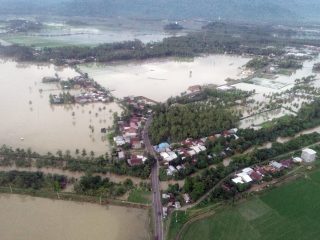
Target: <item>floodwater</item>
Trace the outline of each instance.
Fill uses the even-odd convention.
[[[105,153],[111,149],[105,136],[100,133],[101,128],[112,126],[114,112],[121,112],[120,108],[116,103],[106,104],[99,103],[99,104],[59,106],[51,106],[49,103],[49,94],[57,94],[60,92],[56,84],[44,84],[41,82],[43,77],[48,76],[53,76],[56,72],[63,80],[78,75],[72,68],[57,68],[52,65],[39,66],[28,64],[22,64],[10,61],[0,61],[0,103],[0,110],[1,114],[0,123],[0,145],[4,144],[17,148],[22,148],[26,149],[30,147],[34,151],[45,153],[49,152],[56,153],[57,149],[63,151],[70,150],[73,155],[76,149],[86,149],[87,152],[94,151],[96,155]],[[94,133],[89,127],[89,125],[94,126]]]
[[[320,74],[316,73],[313,72],[313,67],[315,63],[319,63],[320,61],[320,55],[312,59],[304,61],[303,66],[301,69],[296,70],[296,72],[289,76],[287,75],[275,75],[276,79],[253,79],[254,84],[242,83],[241,83],[234,85],[236,88],[243,89],[256,89],[256,92],[262,94],[264,93],[267,94],[284,91],[293,87],[296,79],[300,79],[304,77],[307,77],[311,75],[316,75],[317,79],[320,75]]]
[[[295,114],[285,109],[281,108],[282,109],[277,109],[265,112],[255,115],[251,117],[240,120],[239,124],[239,128],[249,128],[253,127],[256,129],[257,129],[261,128],[261,124],[268,121],[272,121],[274,119],[279,118],[286,115],[295,115]]]
[[[60,19],[49,20],[44,22],[44,27],[38,32],[3,34],[1,37],[5,40],[11,43],[40,47],[51,46],[79,45],[93,46],[105,43],[109,43],[126,41],[138,39],[144,43],[161,41],[165,38],[173,36],[180,36],[185,35],[191,30],[188,28],[197,29],[202,28],[193,22],[183,24],[189,29],[187,29],[177,32],[170,32],[164,31],[163,27],[168,22],[160,20],[149,21],[145,20],[137,20],[122,18],[116,18],[100,20],[94,19],[87,19],[81,18],[81,22],[86,22],[86,23],[73,26],[67,24],[64,20]]]
[[[296,79],[300,79],[312,75],[316,75],[316,80],[312,84],[313,86],[318,87],[320,86],[319,73],[314,73],[312,69],[314,64],[320,62],[320,55],[312,59],[304,61],[302,69],[297,70],[296,72],[289,76],[287,75],[275,75],[275,78],[273,79],[258,78],[252,79],[252,83],[243,82],[233,85],[235,88],[248,91],[254,90],[257,92],[252,97],[255,101],[262,102],[269,102],[269,99],[267,99],[266,95],[271,95],[275,93],[280,93],[290,89],[294,86]],[[293,114],[288,111],[283,109],[281,111],[277,110],[271,111],[267,113],[256,115],[250,118],[242,120],[240,123],[240,128],[245,128],[254,125],[256,126],[266,121],[283,116],[289,114]],[[288,103],[284,103],[282,107],[294,109],[292,111],[298,111],[302,105],[303,102],[308,102],[308,99],[302,99],[296,96],[296,98]],[[262,109],[256,109],[253,113],[258,113]],[[247,114],[244,115],[246,118]]]
[[[92,77],[100,84],[114,91],[114,96],[121,97],[132,95],[148,97],[157,101],[163,101],[172,96],[176,96],[183,92],[187,91],[188,87],[195,85],[203,85],[208,84],[221,85],[225,84],[227,78],[238,79],[244,77],[242,66],[246,64],[250,59],[245,57],[226,55],[208,55],[210,56],[198,57],[193,59],[185,60],[166,59],[161,61],[130,62],[125,64],[97,65],[97,64],[82,65],[81,70],[88,73]]]
[[[297,134],[293,137],[279,137],[277,140],[277,142],[281,143],[285,143],[289,141],[302,135],[305,135],[313,133],[320,133],[320,126],[319,126],[309,129],[303,131]]]
[[[139,240],[148,239],[148,214],[146,210],[114,206],[101,206],[93,204],[37,198],[27,196],[0,194],[0,239],[3,240],[63,240]]]

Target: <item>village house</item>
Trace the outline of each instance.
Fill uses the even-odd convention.
[[[123,136],[117,136],[113,138],[113,139],[116,144],[116,146],[122,146],[126,144],[126,142]]]
[[[133,138],[137,137],[138,133],[137,134],[137,129],[129,127],[125,127],[123,136],[126,137]]]
[[[200,85],[192,85],[194,86],[190,86],[187,91],[188,95],[189,94],[199,93],[202,89]]]
[[[144,163],[147,159],[147,158],[141,155],[131,155],[131,156],[127,161],[130,166],[136,166],[144,164]]]
[[[181,207],[181,203],[177,201],[176,201],[174,205],[176,209],[180,209]]]
[[[125,153],[123,151],[119,151],[121,152],[118,152],[118,159],[120,160],[124,160],[125,158]]]
[[[283,168],[282,164],[275,161],[271,161],[270,164],[271,166],[278,170],[284,169]]]
[[[142,144],[141,140],[138,139],[140,138],[132,138],[130,142],[133,149],[141,149],[142,148]]]
[[[183,193],[183,197],[186,204],[187,204],[191,202],[191,198],[190,198],[189,194],[185,193],[184,195]]]
[[[160,155],[164,161],[168,162],[172,162],[171,161],[176,159],[178,157],[174,152],[170,151],[166,152],[161,152]]]
[[[174,167],[170,165],[167,170],[167,174],[168,176],[172,176],[176,171],[177,173],[177,169]]]
[[[309,148],[302,150],[302,153],[301,158],[302,158],[304,162],[309,163],[313,162],[315,160],[316,156],[316,151],[313,150]]]

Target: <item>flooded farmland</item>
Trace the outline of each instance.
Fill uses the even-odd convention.
[[[63,80],[74,76],[78,74],[71,68],[65,68],[61,69],[50,65],[41,66],[26,64],[22,64],[10,61],[0,61],[0,82],[1,86],[0,91],[0,110],[2,114],[0,121],[1,126],[0,131],[0,145],[4,144],[17,148],[30,148],[35,151],[42,153],[71,150],[71,155],[77,149],[86,149],[87,152],[92,151],[96,154],[103,154],[109,150],[109,143],[100,132],[101,128],[112,126],[113,118],[113,113],[122,111],[116,103],[106,104],[93,104],[83,105],[51,106],[49,103],[49,94],[58,94],[60,91],[56,84],[42,84],[42,78],[48,76],[53,76],[56,72]],[[94,126],[94,133],[89,127],[89,125]]]
[[[181,60],[168,59],[160,61],[132,62],[125,64],[97,65],[98,64],[82,65],[81,67],[82,71],[86,72],[100,84],[114,91],[114,95],[118,97],[122,97],[130,95],[141,95],[159,101],[164,101],[169,97],[178,95],[187,90],[189,86],[209,84],[220,85],[225,84],[227,78],[238,79],[244,77],[242,74],[242,66],[246,64],[250,59],[245,57],[225,55],[211,55],[203,57],[199,57],[187,60],[179,59]]]
[[[165,38],[173,36],[180,36],[185,35],[191,30],[184,30],[177,32],[169,32],[164,30],[163,28],[167,21],[158,20],[153,21],[122,18],[100,19],[87,19],[75,22],[76,24],[69,23],[68,19],[49,19],[43,22],[43,28],[39,31],[23,33],[24,32],[14,33],[6,33],[0,26],[0,35],[3,30],[0,40],[13,44],[20,44],[29,46],[44,47],[71,46],[70,45],[96,46],[100,44],[126,41],[138,39],[144,43],[161,41]],[[193,21],[183,22],[188,29],[198,29],[202,26]]]
[[[0,240],[31,240],[36,239],[57,240],[86,240],[90,239],[99,240],[141,240],[148,239],[148,226],[149,222],[147,210],[110,206],[101,206],[87,203],[83,203],[37,198],[27,196],[0,194]]]

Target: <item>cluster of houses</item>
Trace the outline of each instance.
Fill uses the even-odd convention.
[[[231,180],[236,184],[240,184],[260,182],[266,174],[267,175],[271,175],[283,170],[291,168],[293,163],[303,163],[301,162],[310,163],[316,160],[316,153],[314,150],[307,148],[302,151],[301,157],[294,157],[290,159],[279,161],[280,162],[274,161],[270,161],[269,164],[262,166],[257,166],[253,168],[248,167],[235,174],[235,177]]]
[[[177,210],[181,208],[181,202],[177,200],[175,196],[173,194],[169,193],[163,193],[162,196],[162,200],[166,203],[164,204],[163,205],[163,217],[166,218],[172,211]],[[186,193],[182,195],[184,203],[187,204],[191,203],[191,199],[189,194],[187,193]]]
[[[135,97],[133,96],[128,96],[130,97],[125,97],[124,100],[125,103],[131,106],[137,111],[141,113],[142,112],[147,109],[147,106],[151,106],[156,104],[159,103],[155,101],[146,97],[140,96]],[[149,113],[151,113],[150,109],[149,111],[148,109]]]
[[[127,161],[130,166],[135,166],[140,165],[144,163],[146,159],[142,154],[128,154],[128,150],[134,150],[138,152],[144,147],[144,143],[142,139],[142,129],[143,125],[147,118],[140,116],[134,115],[130,117],[129,121],[118,121],[119,131],[122,135],[115,136],[113,139],[116,146],[118,150],[118,160],[124,160],[128,157]]]
[[[163,162],[164,165],[168,167],[167,170],[167,175],[170,176],[179,171],[185,168],[183,165],[179,165],[175,167],[169,164],[174,160],[175,160],[179,157],[183,160],[187,158],[188,157],[193,157],[200,153],[201,152],[206,151],[205,142],[207,138],[202,138],[204,139],[195,140],[191,139],[187,139],[181,143],[181,147],[178,147],[174,149],[167,143],[162,143],[158,145],[154,146],[155,151],[159,153]]]
[[[216,134],[212,136],[206,137],[199,139],[193,139],[189,138],[185,140],[178,144],[179,147],[171,147],[173,146],[177,146],[177,144],[171,145],[165,142],[158,145],[154,146],[155,151],[160,155],[163,161],[163,165],[167,166],[167,175],[170,176],[174,175],[177,172],[184,169],[184,165],[178,165],[174,167],[169,163],[179,158],[184,161],[188,157],[195,158],[198,154],[207,150],[205,144],[207,140],[214,141],[218,138],[222,136],[226,137],[233,136],[237,139],[240,138],[236,134],[238,129],[234,128],[234,129],[227,130],[220,134]],[[232,150],[228,148],[223,151],[219,154],[223,157],[227,156],[226,151]],[[208,155],[209,159],[213,157],[212,155]],[[196,162],[196,159],[193,160]]]
[[[93,90],[87,90],[84,92],[82,92],[76,96],[75,97],[75,102],[81,104],[91,103],[98,102],[103,102],[105,103],[110,101],[111,100],[107,93],[102,91],[95,90],[91,89]]]
[[[119,135],[113,138],[115,144],[117,148],[118,156],[118,160],[126,160],[130,166],[136,166],[144,164],[147,159],[144,155],[144,143],[142,137],[142,130],[145,123],[147,119],[147,114],[152,113],[147,109],[147,105],[151,105],[157,103],[150,99],[143,97],[125,97],[124,99],[125,103],[131,106],[134,110],[132,114],[130,115],[128,120],[124,121],[118,121]],[[148,110],[146,114],[144,110]]]
[[[81,104],[91,103],[98,102],[109,102],[111,99],[108,92],[107,91],[102,89],[99,85],[87,76],[87,74],[82,74],[79,76],[77,76],[73,78],[66,82],[61,82],[62,88],[65,89],[84,89],[85,91],[75,96],[75,102]]]
[[[81,89],[81,92],[75,96],[71,96],[74,98],[74,102],[80,104],[92,103],[99,102],[110,102],[112,99],[108,91],[103,88],[98,84],[88,77],[87,74],[82,74],[66,81],[62,81],[57,74],[55,77],[44,77],[42,80],[43,83],[47,83],[60,82],[62,89],[66,90],[69,89]],[[60,104],[64,103],[63,98],[57,95],[53,95],[51,102],[53,104]]]

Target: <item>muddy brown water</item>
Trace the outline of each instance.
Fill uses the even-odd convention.
[[[121,112],[120,107],[115,103],[105,104],[101,103],[84,105],[54,106],[50,106],[49,101],[49,95],[61,92],[57,84],[42,84],[42,78],[48,76],[52,76],[56,73],[65,80],[78,74],[71,68],[59,68],[49,65],[22,64],[11,61],[0,61],[0,110],[1,114],[0,121],[0,145],[5,144],[17,148],[31,148],[33,150],[44,154],[48,152],[56,153],[57,149],[63,151],[70,150],[73,155],[76,149],[86,149],[87,153],[94,151],[96,155],[105,153],[110,151],[110,146],[105,136],[100,132],[101,128],[112,126],[114,112]],[[89,127],[90,125],[94,126],[94,133]]]
[[[0,194],[0,240],[58,240],[140,240],[149,239],[148,227],[149,221],[147,210],[113,206],[102,206],[88,203],[84,203],[38,198],[28,196],[18,195]]]

